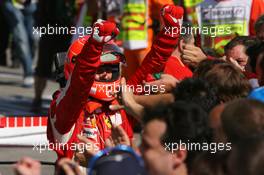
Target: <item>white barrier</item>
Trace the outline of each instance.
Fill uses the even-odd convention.
[[[48,143],[46,135],[47,117],[45,116],[20,116],[16,117],[1,117],[0,120],[0,145],[26,145],[24,146],[39,144],[46,144]]]

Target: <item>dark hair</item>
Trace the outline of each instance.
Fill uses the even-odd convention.
[[[249,58],[250,62],[249,62],[253,72],[256,72],[256,65],[258,56],[262,53],[264,53],[264,41],[256,40],[255,44],[249,47],[246,52],[250,59]],[[261,65],[263,65],[262,68],[264,71],[264,63]]]
[[[201,61],[198,65],[196,69],[194,71],[194,75],[192,76],[197,77],[204,77],[206,73],[210,70],[217,64],[225,63],[226,62],[220,59],[215,59],[211,60],[207,59],[202,61]]]
[[[260,63],[260,67],[264,72],[264,51],[259,59],[261,59]]]
[[[215,49],[207,47],[202,47],[202,49],[205,54],[205,55],[210,56],[214,58],[218,58],[222,56],[218,53],[217,52]]]
[[[211,133],[208,124],[208,114],[201,108],[197,105],[192,103],[188,103],[183,101],[178,101],[168,106],[158,107],[154,109],[150,110],[146,110],[145,115],[143,118],[143,123],[146,124],[152,120],[156,119],[166,122],[167,129],[161,140],[162,143],[180,143],[178,142],[185,143],[206,143],[210,141],[211,137]],[[192,151],[188,150],[188,156],[186,162],[189,166],[193,159],[200,151]]]
[[[263,175],[264,173],[264,168],[263,164],[264,160],[264,136],[260,134],[260,136],[245,138],[232,146],[232,150],[230,154],[227,162],[229,163],[228,166],[228,174],[233,175]]]
[[[212,68],[206,72],[205,71],[199,75],[197,76],[204,79],[214,86],[215,87],[217,91],[217,95],[220,101],[225,102],[233,100],[233,99],[245,97],[247,96],[251,89],[251,87],[248,81],[245,77],[243,73],[233,65],[229,63],[226,62],[222,63],[220,62],[212,66]]]
[[[254,28],[256,32],[260,32],[259,31],[261,27],[264,23],[264,14],[260,16],[257,20],[255,24]]]
[[[260,57],[257,59],[261,59],[260,64],[259,62],[260,65],[261,70],[262,68],[262,72],[261,79],[259,81],[259,83],[262,87],[264,84],[264,51],[261,56],[260,54]]]
[[[193,175],[224,175],[228,174],[226,173],[227,171],[226,162],[228,158],[228,152],[217,152],[214,154],[213,154],[209,152],[203,152],[194,160],[192,166],[190,170],[190,174]]]
[[[146,124],[154,119],[158,119],[164,121],[167,125],[167,131],[163,138],[163,141],[173,142],[177,142],[181,141],[186,142],[189,140],[194,142],[200,140],[204,141],[208,139],[204,137],[208,134],[208,114],[200,107],[196,104],[183,101],[177,101],[170,105],[158,107],[154,109],[146,109],[145,115],[143,118],[143,123]]]
[[[182,101],[190,102],[194,103],[198,105],[205,111],[210,112],[213,107],[214,107],[221,102],[220,101],[217,97],[216,92],[216,88],[215,88],[205,80],[197,78],[187,78],[180,82],[173,91],[173,96],[174,94],[175,101],[181,100]]]
[[[250,46],[254,45],[255,41],[255,38],[254,37],[246,36],[237,36],[234,38],[224,47],[225,53],[229,50],[230,50],[239,45],[243,45],[245,48],[245,52]]]
[[[222,113],[221,117],[223,129],[226,135],[228,140],[234,143],[242,139],[243,138],[257,135],[264,134],[264,103],[261,102],[256,100],[248,99],[239,99],[234,101],[227,104]]]

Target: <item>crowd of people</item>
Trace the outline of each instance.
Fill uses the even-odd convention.
[[[39,64],[50,65],[48,69],[37,68],[35,79],[38,85],[34,102],[35,107],[41,103],[41,96],[47,77],[51,76],[52,54],[64,51],[68,48],[59,81],[61,86],[53,95],[48,118],[47,137],[58,157],[55,174],[80,175],[88,174],[171,175],[263,175],[264,145],[264,2],[259,0],[248,1],[230,0],[204,0],[178,2],[181,6],[174,5],[173,2],[161,2],[150,0],[147,4],[143,1],[101,1],[88,3],[88,11],[93,18],[99,8],[104,11],[100,16],[106,20],[94,19],[91,34],[77,38],[70,44],[71,38],[67,35],[55,37],[47,35],[40,39]],[[68,8],[70,13],[59,11],[57,20],[45,7],[43,0],[43,8],[42,15],[48,15],[52,18],[42,18],[42,25],[48,24],[69,26],[73,24],[71,1],[67,1],[62,9]],[[20,175],[32,174],[37,175],[41,174],[39,161],[24,157],[15,166],[16,173]],[[122,18],[117,18],[115,13],[126,13]],[[74,150],[73,145],[87,145]],[[155,20],[160,22],[154,31]],[[80,17],[84,7],[80,7]],[[197,25],[201,32],[196,33]],[[119,30],[117,23],[122,26]],[[157,13],[161,14],[157,20]],[[117,8],[124,7],[123,11]],[[180,32],[183,27],[185,32]]]

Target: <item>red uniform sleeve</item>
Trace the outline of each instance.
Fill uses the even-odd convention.
[[[86,42],[80,54],[78,55],[75,67],[71,77],[70,77],[64,90],[61,92],[56,101],[56,106],[51,116],[55,118],[54,125],[59,134],[64,134],[70,131],[73,126],[76,122],[79,117],[81,110],[83,106],[86,102],[89,95],[89,92],[94,81],[94,78],[96,71],[100,64],[100,57],[103,47],[104,46],[93,43],[90,39],[88,42]]]
[[[250,24],[249,28],[250,27],[249,31],[250,35],[255,35],[254,25],[258,18],[259,17],[263,14],[264,14],[264,1],[262,0],[253,0],[252,2],[251,13],[250,18],[250,22],[249,26]]]
[[[172,35],[173,34],[168,34],[168,32],[164,29],[160,31],[152,45],[150,52],[147,54],[143,61],[141,66],[137,69],[135,73],[127,82],[128,85],[132,85],[135,86],[142,83],[143,80],[145,80],[147,75],[162,71],[167,60],[171,55],[178,41],[178,34]]]

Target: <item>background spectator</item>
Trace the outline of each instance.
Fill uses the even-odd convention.
[[[3,13],[3,10],[1,6],[2,6],[2,2],[0,5],[0,23],[3,24],[1,25],[6,27],[1,27],[0,30],[0,36],[1,40],[0,45],[0,65],[3,66],[7,66],[7,56],[6,52],[8,45],[8,38],[10,30],[7,23],[6,19]]]
[[[24,16],[20,10],[16,8],[11,0],[4,0],[1,5],[2,9],[2,11],[12,34],[13,39],[15,44],[16,52],[16,53],[19,57],[22,63],[24,72],[23,86],[26,87],[30,87],[33,85],[34,81],[33,76],[32,61],[31,52],[28,34],[27,29],[24,22]],[[20,2],[23,6],[24,1]]]
[[[180,143],[208,143],[210,139],[210,131],[208,125],[208,115],[197,105],[192,103],[188,103],[183,101],[178,101],[169,106],[165,107],[160,107],[153,110],[147,110],[145,115],[143,119],[144,126],[143,130],[142,143],[142,151],[143,157],[146,162],[149,169],[152,169],[151,173],[154,174],[152,171],[158,170],[158,168],[162,168],[162,163],[164,169],[159,169],[162,171],[176,171],[182,169],[183,172],[180,171],[179,174],[183,173],[184,174],[186,170],[185,163],[189,167],[194,159],[200,152],[199,150],[188,150],[181,147]],[[167,151],[164,150],[164,146],[168,145],[172,146],[173,143],[178,145],[178,149],[172,150],[172,147],[166,149]],[[161,161],[160,156],[164,157],[166,154],[168,161],[165,162],[165,160]],[[175,159],[169,157],[175,155]],[[172,165],[168,164],[169,161]],[[173,166],[174,168],[168,166]],[[172,159],[170,162],[169,159]]]
[[[47,83],[47,79],[52,77],[52,70],[54,57],[56,53],[61,52],[66,52],[70,45],[71,37],[71,33],[61,34],[57,33],[51,35],[46,33],[40,38],[39,45],[38,61],[37,63],[35,75],[35,82],[34,86],[35,94],[32,105],[32,112],[40,112],[41,110],[42,99],[42,95]],[[75,4],[75,0],[66,1],[62,0],[55,0],[57,1],[49,0],[39,0],[37,12],[37,26],[42,27],[48,27],[48,24],[51,28],[62,27],[69,27],[73,26],[74,22],[74,18],[76,14]]]
[[[196,6],[196,11],[198,19],[198,23],[199,27],[204,28],[205,32],[199,35],[199,40],[201,43],[201,47],[212,48],[220,55],[224,55],[224,47],[230,40],[238,35],[250,36],[255,35],[254,25],[258,17],[264,13],[264,2],[261,0],[255,0],[251,1],[245,0],[228,0],[230,1],[222,0],[205,0]],[[237,12],[239,13],[233,13],[231,12],[236,8],[239,3],[241,8]],[[232,16],[226,14],[231,14]]]
[[[224,109],[221,116],[223,128],[228,140],[234,143],[244,138],[263,134],[264,130],[264,104],[260,102],[255,100],[244,99],[240,99],[234,101],[227,104]]]
[[[264,15],[263,15],[259,17],[256,22],[254,28],[255,26],[256,35],[260,40],[264,40]]]
[[[228,167],[227,165],[228,172],[226,172],[230,175],[260,175],[264,173],[263,160],[264,162],[264,155],[263,148],[264,144],[263,135],[252,137],[242,139],[242,140],[235,144],[234,145],[230,155],[227,161]]]
[[[217,90],[217,96],[221,102],[226,102],[231,101],[237,98],[242,98],[247,96],[251,89],[251,87],[248,81],[245,77],[241,71],[231,64],[227,63],[218,63],[213,66],[212,68],[210,64],[203,64],[204,67],[205,65],[208,69],[209,67],[208,71],[205,71],[205,68],[200,68],[200,69],[204,70],[199,72],[202,74],[196,74],[196,76],[206,80],[207,81],[214,86]]]

